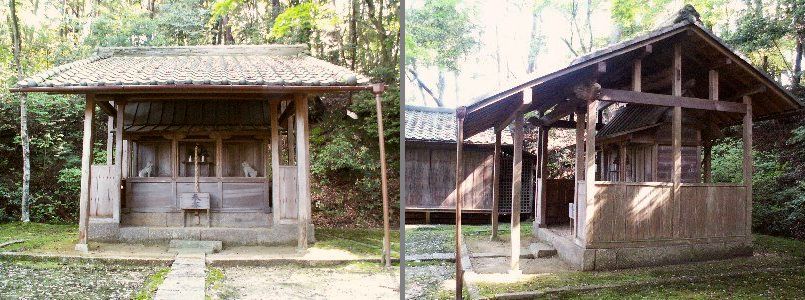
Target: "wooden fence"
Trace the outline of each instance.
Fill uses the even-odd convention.
[[[686,243],[701,241],[727,240],[738,237],[744,238],[746,233],[746,189],[743,185],[684,183],[680,186],[679,202],[674,203],[673,184],[660,182],[624,183],[596,182],[595,187],[595,196],[589,207],[586,228],[588,248],[605,248]]]

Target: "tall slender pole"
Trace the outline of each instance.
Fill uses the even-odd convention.
[[[746,235],[747,241],[751,243],[752,239],[751,230],[752,230],[753,184],[753,164],[752,147],[753,143],[752,130],[753,123],[752,116],[752,99],[748,96],[743,96],[743,103],[746,104],[747,111],[743,119],[743,179],[746,191],[745,192],[746,201],[745,205],[746,209]]]
[[[461,229],[462,197],[463,165],[463,141],[464,137],[463,130],[463,125],[466,114],[466,107],[463,106],[456,109],[456,118],[457,126],[456,139],[457,143],[456,158],[456,170],[455,225],[455,254],[456,276],[456,299],[462,299],[463,287],[463,270],[461,258],[462,233]]]
[[[308,112],[308,94],[295,94],[295,120],[296,124],[295,128],[296,150],[297,180],[297,199],[298,203],[297,207],[298,234],[298,250],[303,251],[307,249],[308,245],[308,231],[310,222],[311,210],[310,185],[309,178],[310,169],[309,162],[309,135]]]
[[[495,140],[493,156],[493,179],[492,186],[493,184],[492,197],[492,208],[491,219],[492,227],[491,240],[498,240],[499,214],[499,202],[500,188],[499,189],[500,172],[501,139],[501,131],[495,130]]]
[[[384,237],[384,246],[383,244],[385,267],[391,267],[391,255],[390,232],[389,209],[387,186],[387,171],[385,149],[384,129],[382,115],[382,95],[385,89],[384,84],[378,84],[373,87],[373,93],[375,94],[376,104],[376,108],[380,156],[381,176],[381,183],[383,207]]]
[[[522,173],[523,167],[522,163],[523,141],[523,114],[517,111],[513,124],[512,136],[513,140],[513,157],[512,180],[511,217],[511,233],[510,237],[511,243],[510,273],[520,273],[520,265],[519,261],[520,255],[520,214],[522,198]]]

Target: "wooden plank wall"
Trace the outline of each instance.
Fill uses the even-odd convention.
[[[121,194],[120,189],[120,176],[117,165],[93,165],[91,171],[92,178],[90,192],[89,215],[93,218],[114,218],[114,208],[120,201]]]
[[[596,183],[595,205],[600,208],[589,219],[587,225],[591,227],[590,234],[587,241],[589,248],[605,248],[651,246],[694,242],[745,236],[745,187],[733,185],[682,184],[679,203],[673,203],[672,184],[668,183]]]
[[[298,216],[297,205],[297,188],[296,184],[297,170],[297,166],[279,166],[279,189],[278,193],[279,197],[279,207],[274,211],[278,212],[280,223],[294,223]]]
[[[414,147],[406,145],[406,187],[407,195],[406,204],[408,209],[432,210],[440,210],[453,209],[455,205],[455,150],[451,148]],[[493,149],[464,147],[464,168],[465,178],[462,183],[463,201],[463,209],[470,211],[491,211],[492,206],[493,178]],[[529,212],[533,207],[533,159],[525,160],[524,171],[528,180],[524,181],[523,211]],[[507,178],[505,174],[501,178],[501,211],[507,211],[505,207],[510,207],[510,200],[505,195],[511,195],[511,170]],[[510,170],[512,163],[510,158],[500,160],[503,165],[508,164]],[[505,193],[508,186],[509,192]]]

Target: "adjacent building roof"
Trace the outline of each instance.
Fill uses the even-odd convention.
[[[233,46],[224,46],[144,47],[129,47],[99,48],[92,57],[55,67],[18,82],[17,88],[35,92],[37,88],[93,87],[114,86],[150,86],[185,85],[208,86],[354,86],[368,83],[369,79],[346,68],[309,56],[305,45],[267,45]]]
[[[666,107],[646,105],[628,104],[620,109],[610,122],[606,123],[601,129],[597,131],[597,137],[606,137],[626,132],[630,132],[635,130],[644,129],[660,123],[667,112],[670,108]]]
[[[405,106],[405,141],[412,141],[456,143],[456,120],[455,109],[447,108],[438,108],[415,106]],[[473,144],[495,144],[495,134],[491,128],[466,139],[464,143]],[[501,143],[507,145],[512,145],[511,133],[508,129],[504,129],[501,136]]]

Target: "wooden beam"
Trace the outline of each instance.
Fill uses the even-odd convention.
[[[532,122],[539,126],[543,126],[558,127],[553,124],[558,121],[562,118],[570,114],[579,107],[579,105],[584,102],[574,99],[557,104],[551,112],[538,119],[538,122]]]
[[[523,114],[519,111],[514,120],[514,125],[512,130],[513,146],[512,188],[511,219],[511,235],[510,233],[511,245],[510,272],[515,273],[521,272],[519,263],[520,253],[520,213],[522,198],[522,183],[523,163],[522,159],[523,145]]]
[[[92,146],[93,134],[92,129],[94,116],[95,100],[95,95],[87,93],[84,111],[83,136],[81,160],[81,172],[79,216],[79,231],[78,242],[75,246],[75,250],[85,253],[89,251],[88,244],[89,203],[91,199],[90,190],[92,177],[91,172],[91,168],[93,156],[93,144]]]
[[[754,170],[752,153],[753,143],[753,137],[752,128],[753,124],[752,115],[752,102],[750,96],[744,96],[743,102],[747,107],[747,112],[744,116],[743,121],[743,181],[746,188],[745,196],[746,222],[745,226],[746,230],[746,236],[748,241],[752,241],[751,231],[752,227],[753,185],[753,168]]]
[[[280,191],[280,181],[279,174],[280,162],[279,151],[280,141],[278,127],[278,111],[279,101],[272,101],[268,100],[269,109],[270,131],[271,163],[271,189],[272,193],[273,223],[276,225],[280,224],[281,216],[281,208],[279,189]]]
[[[298,213],[297,220],[299,228],[298,245],[298,250],[306,250],[308,245],[308,230],[310,222],[311,212],[310,184],[309,177],[310,170],[309,159],[309,135],[308,112],[308,95],[302,93],[293,95],[295,103],[296,136],[297,194],[297,207]]]
[[[704,99],[678,96],[648,93],[642,93],[630,91],[607,89],[602,89],[600,93],[600,100],[627,103],[643,104],[650,105],[672,107],[676,106],[684,108],[724,112],[737,113],[745,113],[747,105],[740,103],[721,101],[715,101]]]
[[[462,106],[456,109],[456,120],[457,124],[456,141],[456,172],[455,223],[455,256],[456,299],[463,299],[463,271],[461,255],[461,247],[463,238],[461,227],[462,223],[461,221],[463,194],[462,184],[464,171],[463,170],[463,151],[464,131],[463,126],[467,111],[466,107]]]
[[[577,124],[575,121],[564,120],[560,119],[553,122],[549,127],[552,128],[575,129]],[[529,117],[527,122],[537,127],[544,126],[539,117]],[[599,130],[606,124],[601,123],[596,123],[596,129]],[[572,112],[569,116],[573,116]]]
[[[574,171],[574,176],[575,180],[574,185],[574,204],[576,212],[573,221],[573,226],[572,230],[574,238],[578,237],[580,232],[579,228],[579,224],[583,224],[584,221],[578,219],[579,214],[578,212],[580,205],[579,205],[581,201],[586,201],[586,199],[579,199],[580,190],[578,188],[584,179],[584,166],[583,162],[585,150],[584,140],[585,136],[585,114],[584,110],[577,108],[576,113],[576,139]]]
[[[498,232],[498,220],[499,216],[500,178],[501,168],[500,164],[501,162],[500,158],[501,154],[501,131],[495,131],[495,140],[493,156],[493,175],[492,206],[491,221],[492,227],[491,240],[495,240],[499,239]]]
[[[383,207],[384,240],[383,247],[385,267],[390,269],[391,265],[391,254],[390,233],[389,204],[387,182],[387,168],[385,148],[385,141],[383,121],[382,104],[382,95],[385,89],[384,85],[378,83],[373,90],[375,97],[378,132],[378,140],[380,155],[381,177],[381,188]]]
[[[513,121],[519,113],[521,113],[525,110],[531,105],[533,93],[531,89],[528,88],[521,91],[522,97],[522,101],[515,111],[503,121],[495,126],[495,131],[501,131]]]
[[[760,86],[756,87],[739,92],[734,96],[728,99],[727,101],[733,101],[742,102],[744,97],[747,96],[752,96],[756,94],[762,93],[767,91],[767,90],[766,86]]]
[[[115,109],[110,102],[102,101],[96,101],[96,102],[100,109],[104,111],[108,116],[114,116],[117,114]]]

